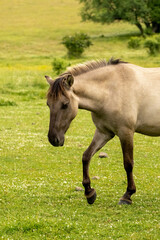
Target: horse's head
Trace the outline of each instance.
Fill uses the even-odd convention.
[[[50,86],[47,96],[47,105],[49,106],[50,112],[50,121],[48,135],[48,139],[50,143],[54,146],[63,146],[64,142],[64,135],[69,127],[71,122],[75,117],[77,113],[78,109],[78,101],[74,94],[72,90],[72,86],[74,81],[74,79],[72,75],[68,73],[64,73],[66,74],[61,75],[54,81],[50,78],[51,77],[45,76]]]

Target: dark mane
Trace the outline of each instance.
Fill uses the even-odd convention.
[[[95,61],[91,61],[71,67],[67,69],[68,71],[62,74],[58,77],[56,79],[53,84],[49,89],[48,94],[47,92],[47,97],[52,97],[55,99],[56,99],[63,94],[63,95],[67,97],[67,93],[65,89],[65,88],[63,81],[63,77],[64,79],[65,75],[72,74],[73,76],[77,76],[94,70],[97,69],[105,67],[111,65],[116,65],[122,63],[128,63],[123,61],[122,61],[119,59],[115,59],[111,58],[108,62],[105,60]]]
[[[121,61],[121,59],[115,59],[111,58],[108,62],[107,65],[114,65],[122,63],[127,63],[129,62]]]
[[[126,63],[128,62],[124,62],[119,59],[115,59],[111,58],[108,62],[106,60],[102,60],[96,61],[95,60],[91,61],[81,64],[79,64],[75,66],[68,68],[68,72],[72,74],[73,76],[77,76],[82,74],[85,73],[92,71],[99,68],[105,67],[109,65],[116,65],[122,63]]]
[[[68,97],[67,92],[66,93],[65,87],[63,81],[62,81],[66,74],[67,76],[68,74],[69,73],[66,73],[62,74],[57,78],[55,80],[53,84],[54,85],[51,85],[49,89],[47,94],[47,98],[50,97],[52,97],[54,99],[58,99],[60,95],[61,97],[62,93],[64,96]]]

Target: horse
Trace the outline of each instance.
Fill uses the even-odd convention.
[[[134,163],[133,156],[133,137],[135,132],[151,136],[160,136],[160,68],[144,68],[130,63],[124,62],[119,59],[111,59],[108,62],[104,60],[91,61],[68,68],[64,73],[60,75],[54,80],[49,76],[45,76],[50,86],[47,95],[47,104],[50,110],[50,121],[48,135],[48,140],[54,147],[63,146],[64,142],[64,136],[72,121],[76,116],[79,109],[84,109],[91,112],[93,122],[96,127],[95,133],[91,143],[87,149],[83,154],[82,160],[83,168],[83,184],[85,191],[85,195],[89,204],[93,204],[96,199],[96,192],[94,188],[91,188],[91,183],[89,175],[89,164],[92,156],[106,144],[110,140],[116,135],[120,140],[123,156],[124,167],[127,177],[127,187],[126,191],[119,201],[119,204],[132,204],[131,196],[136,192],[136,188],[133,176],[133,167]]]

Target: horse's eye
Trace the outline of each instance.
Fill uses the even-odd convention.
[[[62,109],[67,109],[68,107],[68,103],[64,104],[63,102],[61,108]]]

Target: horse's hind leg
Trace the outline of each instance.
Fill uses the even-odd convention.
[[[83,166],[83,182],[82,182],[85,189],[85,195],[89,204],[93,204],[96,198],[96,191],[90,186],[91,184],[89,176],[89,164],[92,156],[107,143],[110,139],[114,137],[114,134],[113,134],[109,132],[106,134],[100,133],[96,128],[96,131],[92,141],[90,145],[86,151],[84,152],[82,160]]]
[[[128,184],[127,189],[125,193],[122,197],[119,202],[119,204],[132,204],[131,195],[136,192],[136,189],[133,177],[133,171],[132,173],[133,167],[133,132],[129,130],[126,130],[128,131],[124,131],[119,137],[121,142],[121,145],[123,153],[124,167],[126,171],[127,176],[127,180]]]

